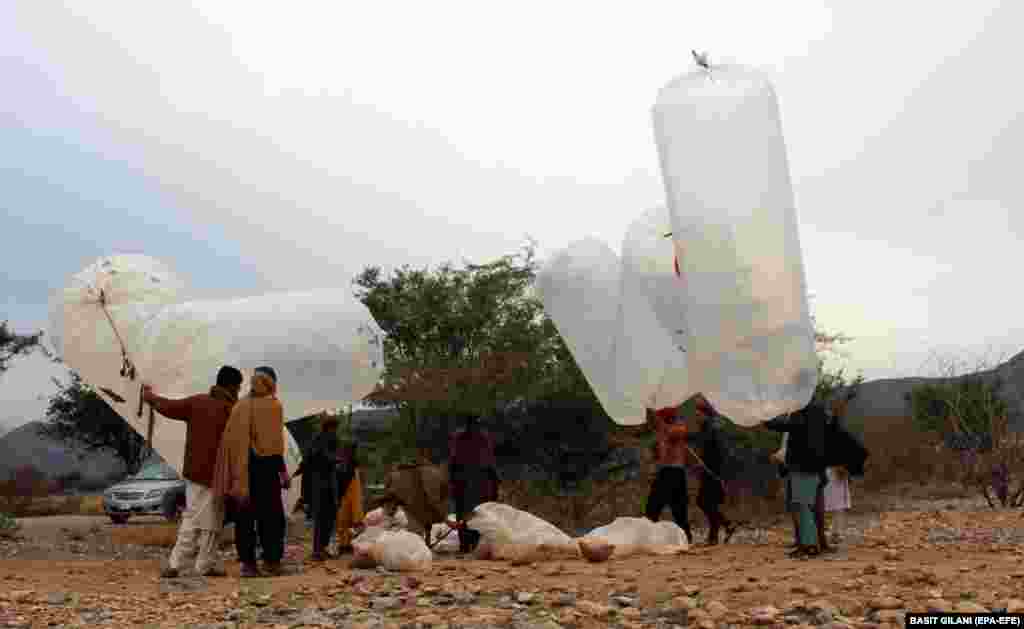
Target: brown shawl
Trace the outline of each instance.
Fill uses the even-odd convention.
[[[249,479],[249,464],[250,450],[260,456],[285,455],[283,406],[275,396],[276,386],[272,379],[262,374],[256,374],[252,380],[252,390],[249,396],[239,401],[233,409],[223,435],[217,458],[212,488],[216,494],[244,500],[250,496]]]

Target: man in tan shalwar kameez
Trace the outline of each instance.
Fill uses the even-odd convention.
[[[236,546],[241,564],[241,577],[260,577],[255,554],[257,536],[260,543],[265,571],[272,575],[280,574],[283,555],[286,519],[281,489],[291,487],[285,462],[284,419],[283,407],[276,397],[277,386],[276,375],[270,367],[259,367],[253,376],[251,393],[236,404],[224,433],[214,474],[213,490],[231,503],[235,513],[236,529]]]

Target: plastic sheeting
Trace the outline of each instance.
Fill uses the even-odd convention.
[[[681,280],[673,274],[672,242],[664,237],[668,227],[667,209],[655,208],[644,213],[631,225],[624,242],[622,260],[603,242],[590,238],[578,241],[556,254],[538,274],[537,287],[541,301],[605,411],[615,422],[624,425],[640,425],[646,421],[646,410],[678,405],[690,396],[683,330],[685,326]]]
[[[664,554],[686,550],[689,546],[685,533],[676,523],[668,521],[652,522],[646,518],[630,517],[619,517],[609,524],[595,529],[580,540],[602,540],[614,546],[614,557],[622,557],[637,553]]]
[[[556,526],[532,514],[501,503],[491,502],[477,506],[468,522],[470,528],[480,533],[480,545],[539,547],[543,546],[551,548],[565,547],[575,549],[575,541]]]
[[[145,436],[149,429],[148,413],[138,416],[141,383],[149,383],[160,396],[178,398],[209,390],[221,365],[233,364],[249,376],[258,365],[272,365],[279,376],[279,395],[287,416],[297,416],[359,399],[371,391],[384,369],[380,331],[369,312],[346,290],[283,293],[238,300],[182,302],[183,284],[164,264],[144,256],[114,256],[102,259],[73,277],[67,288],[57,294],[53,303],[49,337],[56,353],[90,385],[104,392],[104,398],[136,431]],[[156,418],[152,430],[153,448],[180,473],[182,469],[186,429],[184,423]],[[302,459],[299,447],[286,428],[286,464],[293,473]],[[135,378],[122,374],[122,344],[137,373]],[[299,497],[299,483],[295,483],[287,496],[289,513]],[[106,314],[99,298],[103,290]]]
[[[619,300],[619,314],[613,354],[615,358],[617,385],[631,407],[657,409],[680,404],[691,396],[685,342],[685,300],[683,280],[674,274],[672,241],[664,236],[671,230],[668,212],[663,206],[645,212],[630,224],[623,242]]]
[[[755,71],[742,67],[724,66],[691,72],[672,81],[660,91],[652,112],[676,251],[686,287],[687,353],[691,390],[701,392],[725,415],[738,424],[748,426],[804,407],[811,399],[817,380],[817,363],[791,183],[776,97],[771,83]]]

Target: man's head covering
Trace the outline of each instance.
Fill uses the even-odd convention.
[[[321,421],[321,430],[325,431],[336,430],[340,423],[338,416],[334,415],[325,415]]]
[[[228,388],[238,387],[242,384],[243,378],[241,371],[234,367],[225,365],[219,369],[216,379],[217,386]]]
[[[262,374],[267,376],[271,378],[277,384],[277,378],[275,370],[271,367],[267,366],[262,366],[255,369],[254,372],[258,374]]]
[[[659,420],[664,421],[668,421],[673,419],[677,416],[678,410],[676,407],[665,407],[655,411],[655,415]]]

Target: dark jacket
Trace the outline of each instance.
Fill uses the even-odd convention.
[[[353,443],[348,446],[348,454],[342,462],[338,464],[336,471],[339,501],[341,500],[347,492],[350,484],[354,478],[356,470],[359,466],[357,455],[358,453],[358,447],[356,443]]]
[[[827,461],[829,467],[846,467],[850,475],[856,477],[862,477],[864,473],[865,462],[870,454],[859,437],[850,432],[841,418],[830,418],[827,428]]]
[[[304,477],[308,477],[310,497],[314,502],[322,496],[336,496],[338,492],[336,469],[336,457],[338,452],[339,442],[337,435],[331,432],[321,432],[316,437],[310,447],[304,470]]]
[[[685,438],[687,443],[700,448],[699,454],[707,467],[712,473],[721,478],[728,455],[729,450],[721,419],[716,417],[704,420],[700,431],[688,433]],[[707,472],[701,468],[703,473]]]
[[[224,431],[237,399],[231,393],[219,387],[213,387],[209,394],[201,394],[178,400],[169,399],[156,396],[151,405],[155,411],[166,418],[186,422],[186,437],[182,476],[188,480],[208,487],[212,486],[215,466]]]
[[[495,453],[495,442],[487,431],[475,427],[474,429],[458,431],[452,435],[449,445],[449,474],[450,492],[452,496],[460,496],[466,499],[468,509],[474,508],[480,504],[497,499],[498,486],[497,463]]]
[[[795,413],[765,422],[764,427],[779,432],[789,433],[789,440],[787,445],[785,465],[789,470],[809,474],[818,474],[823,475],[828,464],[827,449],[828,417],[823,407],[811,405]]]

